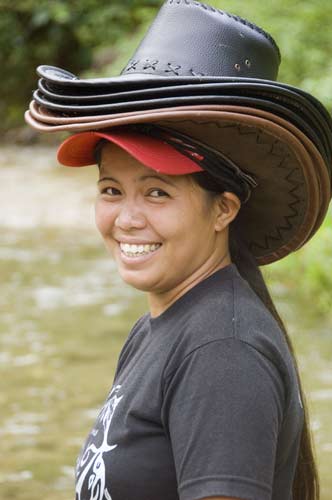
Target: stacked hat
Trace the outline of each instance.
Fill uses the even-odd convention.
[[[93,79],[81,79],[65,70],[49,66],[41,66],[37,69],[40,78],[29,109],[25,116],[27,123],[41,132],[67,131],[72,132],[97,131],[101,133],[132,128],[146,134],[153,126],[159,130],[172,131],[182,138],[188,137],[209,149],[225,156],[242,171],[254,178],[257,184],[250,198],[242,207],[236,221],[259,264],[271,263],[299,248],[311,238],[323,221],[331,198],[332,124],[331,116],[318,100],[302,90],[276,81],[280,59],[279,49],[270,35],[252,23],[194,0],[166,0],[136,52],[119,77]],[[82,159],[70,165],[82,166]]]

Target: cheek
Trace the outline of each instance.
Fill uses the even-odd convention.
[[[104,203],[100,200],[97,200],[95,204],[95,220],[96,226],[99,231],[101,235],[105,235],[111,231],[109,230],[113,227],[116,216],[114,209],[112,210],[110,206]]]
[[[192,205],[188,210],[185,210],[177,215],[176,233],[174,233],[173,238],[175,237],[178,243],[177,250],[179,254],[187,253],[187,255],[198,254],[197,249],[201,247],[205,248],[209,246],[212,239],[215,233],[214,230],[212,217],[204,211],[204,207],[199,206],[198,208]]]
[[[173,252],[176,248],[176,257],[180,257],[188,252],[188,247],[190,248],[194,241],[193,230],[197,225],[197,220],[187,211],[182,209],[182,208],[170,213],[165,217],[161,217],[157,220],[158,224],[154,226],[159,228],[159,232],[167,245],[167,250]]]

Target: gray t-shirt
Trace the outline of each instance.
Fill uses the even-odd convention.
[[[249,500],[292,500],[291,487],[297,460],[303,416],[296,375],[291,355],[279,326],[246,282],[239,274],[235,265],[231,264],[215,273],[194,287],[157,318],[145,315],[134,326],[121,352],[112,388],[77,462],[76,500],[193,500],[211,496],[227,496]]]

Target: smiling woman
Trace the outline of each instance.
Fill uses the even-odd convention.
[[[99,194],[96,204],[96,222],[108,249],[110,249],[117,263],[121,277],[128,283],[136,288],[148,292],[152,316],[157,316],[194,285],[218,269],[230,263],[226,228],[238,212],[240,205],[238,198],[231,193],[224,194],[210,202],[206,192],[195,183],[189,175],[168,176],[159,174],[152,174],[151,170],[116,146],[109,144],[103,148],[100,166]]]
[[[44,66],[39,69],[41,81],[25,119],[40,131],[70,130],[76,132],[59,146],[58,159],[63,165],[75,167],[99,164],[98,193],[95,208],[96,224],[124,282],[147,293],[150,310],[135,323],[122,349],[110,392],[76,462],[76,500],[314,500],[319,500],[319,488],[303,393],[291,344],[258,267],[282,258],[304,245],[315,233],[324,219],[331,196],[332,120],[314,96],[275,81],[280,61],[278,46],[269,34],[246,20],[190,0],[167,0],[138,50],[119,77],[84,81],[61,69]]]
[[[235,226],[230,234],[231,223],[235,223],[242,204],[246,203],[254,186],[250,176],[209,148],[208,156],[204,146],[191,137],[158,127],[143,129],[124,127],[116,130],[73,135],[62,144],[57,156],[64,165],[78,166],[99,162],[98,194],[95,209],[97,226],[123,280],[138,289],[147,292],[150,312],[138,321],[129,336],[120,356],[112,390],[84,447],[77,466],[77,499],[88,499],[97,464],[106,500],[110,491],[118,498],[196,499],[218,494],[229,495],[214,498],[280,499],[289,498],[296,465],[303,422],[303,406],[295,364],[285,338],[286,333],[251,254],[239,239],[239,229]],[[171,154],[172,162],[163,156],[166,144],[177,144]],[[221,174],[218,179],[208,172],[217,161]],[[101,445],[109,436],[116,445],[104,449]],[[229,189],[237,181],[236,194]],[[128,465],[131,472],[130,478],[124,473]],[[143,462],[137,462],[136,456],[144,456]],[[109,416],[105,427],[105,413]]]

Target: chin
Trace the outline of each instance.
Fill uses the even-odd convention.
[[[138,290],[145,292],[150,292],[155,290],[156,284],[156,279],[154,279],[150,276],[143,276],[143,273],[129,271],[127,270],[118,269],[120,276],[125,283],[129,285]]]

